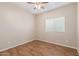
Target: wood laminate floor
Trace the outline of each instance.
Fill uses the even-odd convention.
[[[1,52],[0,51],[0,56],[77,56],[78,54],[76,49],[69,48],[61,46],[58,45],[45,42],[36,40],[35,39],[34,41],[21,45],[14,48],[12,48],[8,50]]]

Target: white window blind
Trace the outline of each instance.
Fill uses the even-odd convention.
[[[48,18],[45,20],[45,24],[46,32],[65,32],[65,17],[58,17],[56,18]]]

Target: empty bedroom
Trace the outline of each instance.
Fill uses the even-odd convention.
[[[79,19],[78,17],[79,13],[78,8],[79,10],[79,3],[77,2],[0,2],[0,56],[78,56],[79,50]]]

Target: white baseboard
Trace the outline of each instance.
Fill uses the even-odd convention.
[[[42,40],[38,39],[38,40],[50,43],[62,46],[72,48],[77,50],[77,47],[74,47],[62,44],[54,42],[51,42],[46,40]]]
[[[31,40],[21,43],[18,44],[13,46],[2,49],[0,49],[0,52],[10,49],[23,44],[33,41],[34,40]]]

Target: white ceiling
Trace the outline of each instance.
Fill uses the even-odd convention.
[[[51,2],[47,3],[45,9],[37,10],[32,9],[34,8],[34,5],[26,3],[27,2],[17,2],[14,4],[16,4],[21,7],[27,10],[32,13],[37,14],[35,13],[40,13],[52,10],[66,5],[71,4],[74,2]]]

